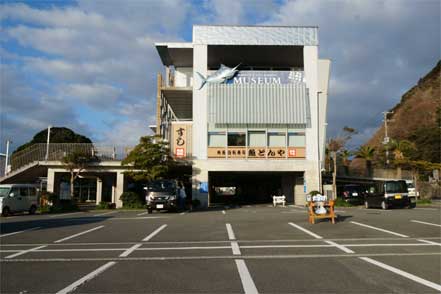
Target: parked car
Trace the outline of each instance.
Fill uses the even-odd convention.
[[[38,193],[37,186],[32,184],[2,184],[0,187],[0,212],[2,216],[7,216],[11,214],[11,213],[27,211],[30,214],[34,214],[38,207]]]
[[[419,194],[419,192],[417,192],[412,180],[406,180],[406,181],[408,192],[409,197],[413,197],[418,198]]]
[[[144,189],[146,190],[146,194],[145,198],[148,212],[151,213],[155,210],[160,210],[177,211],[177,188],[176,181],[172,180],[156,180],[149,183]]]
[[[379,207],[383,209],[387,209],[393,207],[405,207],[414,208],[416,205],[416,201],[415,197],[409,197],[406,182],[403,180],[388,180],[384,181],[377,181],[369,187],[367,192],[365,196],[365,207],[368,208],[375,207]]]
[[[365,191],[363,187],[359,185],[355,184],[348,184],[343,187],[341,194],[342,199],[346,202],[348,203],[355,204],[363,204],[364,200]]]

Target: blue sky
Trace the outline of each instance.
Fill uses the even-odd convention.
[[[390,109],[399,101],[402,94],[417,83],[418,79],[430,70],[440,58],[440,4],[439,0],[363,1],[324,1],[304,0],[288,1],[254,0],[236,1],[223,0],[202,1],[167,0],[163,1],[119,0],[95,1],[2,1],[0,6],[2,27],[1,42],[0,152],[4,150],[4,141],[12,138],[14,148],[30,139],[37,132],[49,125],[66,126],[99,142],[122,145],[135,145],[139,137],[149,133],[148,124],[154,124],[156,73],[162,69],[158,55],[153,45],[157,41],[191,41],[192,24],[214,24],[319,25],[320,57],[332,59],[328,119],[328,136],[334,136],[346,125],[357,128],[360,132],[351,143],[352,149],[365,141],[381,123],[381,112]]]

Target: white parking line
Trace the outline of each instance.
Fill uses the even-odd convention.
[[[356,222],[352,221],[349,221],[352,223],[361,226],[369,228],[383,232],[391,234],[402,237],[406,238],[410,237],[409,236],[402,234],[394,232],[387,230],[372,226]]]
[[[341,250],[346,253],[355,253],[355,252],[348,248],[342,245],[336,243],[332,241],[326,240],[325,243],[329,244]]]
[[[226,226],[229,239],[230,240],[236,240],[236,238],[233,230],[231,224],[227,223]]]
[[[56,241],[53,242],[55,243],[59,243],[76,237],[93,231],[100,229],[104,227],[104,225],[100,226],[87,230],[83,232],[78,233],[64,238],[60,239]]]
[[[288,223],[288,224],[308,234],[317,239],[322,239],[322,237],[306,229],[291,222]]]
[[[57,294],[66,294],[72,292],[81,285],[94,278],[115,264],[117,263],[113,261],[105,264],[94,271],[85,276],[79,280],[78,280],[67,287],[57,292]]]
[[[434,226],[441,227],[441,225],[432,223],[425,222],[416,220],[411,220],[411,222],[420,223],[422,224]]]
[[[151,239],[161,231],[167,227],[167,224],[164,224],[143,239],[142,241],[149,241]]]
[[[222,214],[226,215],[224,214],[226,214],[225,210],[222,210]]]
[[[142,243],[140,243],[133,245],[133,246],[125,251],[121,254],[120,253],[119,257],[126,257],[138,248],[142,246]]]
[[[148,210],[147,212],[145,212],[137,214],[137,216],[140,216],[148,214]]]
[[[233,255],[241,255],[241,252],[239,247],[238,242],[234,241],[232,242],[231,243],[231,244]]]
[[[421,239],[416,240],[422,242],[423,242],[428,244],[441,246],[441,243],[439,243],[427,240]]]
[[[3,237],[14,235],[16,234],[25,232],[38,229],[42,227],[33,227],[35,228],[25,229],[27,230],[18,231],[10,233],[0,235],[0,238]]]
[[[65,213],[54,215],[48,216],[51,218],[59,217],[64,216],[77,214],[82,213],[84,212],[79,211],[81,212],[66,213]]]
[[[440,209],[434,208],[415,208],[413,209],[424,210],[438,210]]]
[[[358,257],[361,259],[365,261],[392,272],[409,279],[426,286],[434,289],[438,291],[441,291],[441,285],[437,284],[421,278],[412,274],[408,273],[396,268],[383,263],[372,259],[368,257]]]
[[[93,215],[94,217],[106,215],[115,213],[118,211],[110,211],[112,212],[108,212],[99,214]]]
[[[43,245],[45,246],[40,246],[25,250],[19,252],[5,257],[7,259],[13,258],[30,252],[35,251],[42,248],[47,247],[47,245]]]
[[[245,263],[243,259],[236,259],[235,261],[240,277],[245,294],[256,294],[259,292],[258,291],[251,276]]]
[[[185,212],[181,212],[180,215],[185,215],[187,213]]]

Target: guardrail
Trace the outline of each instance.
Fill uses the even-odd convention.
[[[44,143],[37,143],[21,151],[12,154],[10,161],[11,168],[10,172],[16,170],[24,166],[32,163],[36,161],[55,161],[62,160],[67,154],[75,152],[80,152],[92,154],[101,160],[111,161],[114,160],[123,160],[133,148],[128,146],[116,146],[104,145],[89,143],[50,143],[47,150],[48,145]]]

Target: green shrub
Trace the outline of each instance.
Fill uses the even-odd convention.
[[[417,202],[417,204],[423,205],[428,204],[432,204],[432,201],[429,199],[418,199]]]
[[[139,194],[132,192],[124,192],[120,197],[120,199],[123,203],[123,208],[145,208],[145,206],[144,202],[142,198]]]
[[[318,195],[321,193],[319,191],[315,190],[314,190],[310,192],[309,195],[314,196]]]
[[[335,201],[335,206],[338,207],[352,207],[353,205],[345,201],[341,198],[337,198]]]
[[[96,209],[115,209],[115,205],[114,203],[101,201],[96,207]]]
[[[68,212],[79,211],[79,208],[75,201],[69,200],[59,200],[58,203],[52,204],[54,205],[49,206],[48,211],[50,213],[55,213]],[[48,208],[44,208],[45,211]]]

